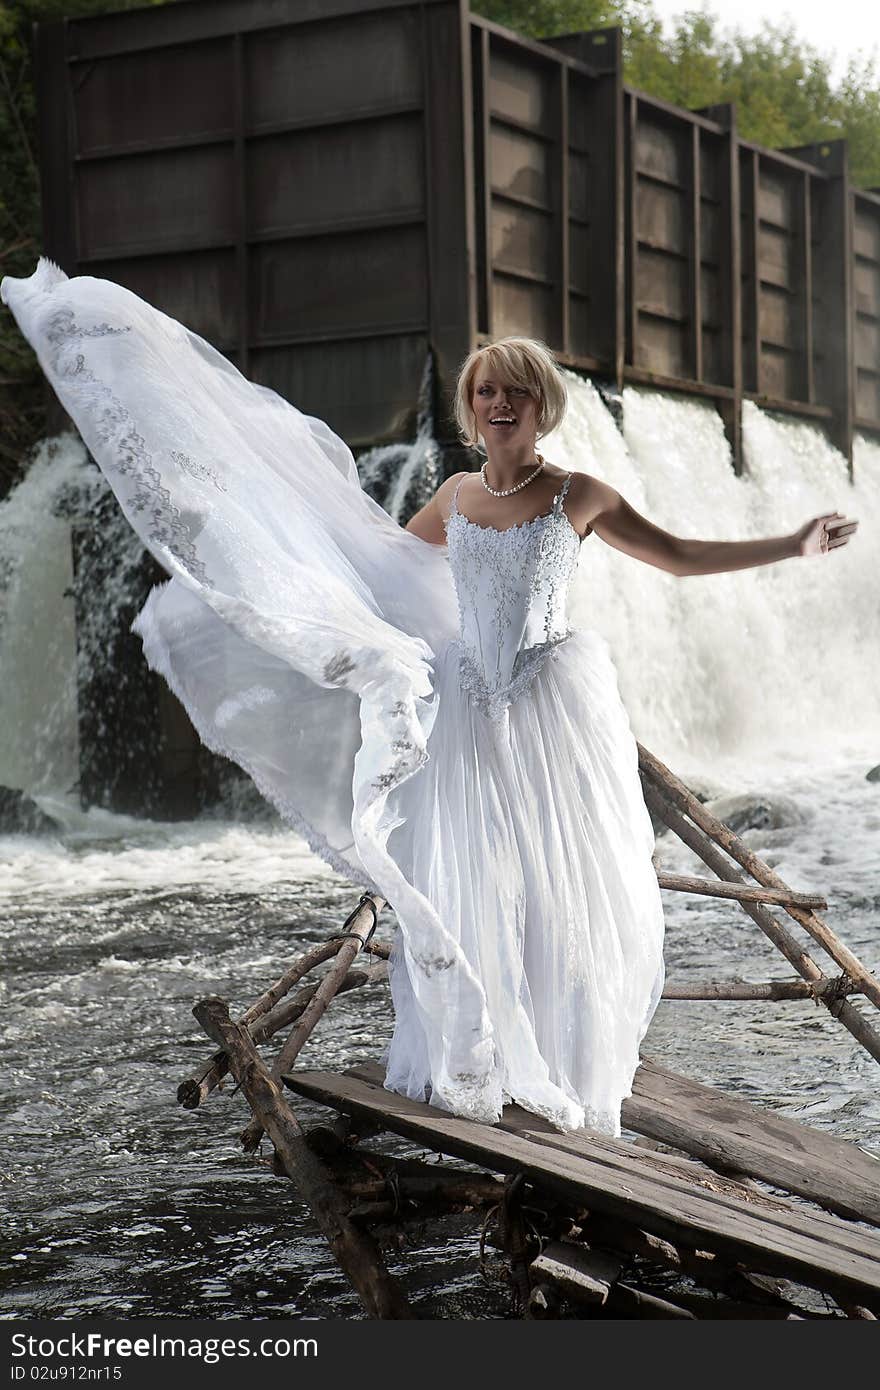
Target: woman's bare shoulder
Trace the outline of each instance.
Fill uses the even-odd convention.
[[[572,473],[571,481],[567,490],[566,511],[576,531],[585,538],[593,531],[592,521],[608,502],[609,489],[606,483],[592,475],[581,470],[577,470]]]

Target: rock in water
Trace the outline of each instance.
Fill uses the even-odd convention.
[[[803,813],[794,800],[783,796],[768,797],[752,793],[746,793],[721,797],[707,803],[707,809],[737,834],[749,829],[778,829],[784,826],[798,823],[803,820]]]
[[[866,773],[866,780],[873,782],[880,782],[880,764],[877,764]]]
[[[45,814],[33,800],[20,790],[0,786],[0,834],[34,834],[55,832],[59,827],[57,822],[51,817]]]

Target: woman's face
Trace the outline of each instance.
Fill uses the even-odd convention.
[[[478,432],[487,443],[498,441],[533,445],[536,436],[537,416],[537,404],[535,399],[526,389],[505,381],[490,369],[488,365],[478,367],[473,383],[472,402]]]

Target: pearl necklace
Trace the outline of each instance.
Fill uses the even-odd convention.
[[[488,492],[497,497],[507,496],[520,490],[529,484],[541,472],[545,465],[545,461],[542,455],[536,452],[536,457],[538,464],[536,469],[520,483],[507,489],[497,490],[491,487],[487,482],[485,472],[487,465],[485,461],[481,467],[480,475],[483,485]]]

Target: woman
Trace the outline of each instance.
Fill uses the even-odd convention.
[[[482,984],[488,1020],[452,999],[442,1015],[463,1035],[492,1036],[501,1098],[511,1097],[564,1129],[585,1125],[612,1134],[620,1133],[620,1104],[631,1091],[640,1043],[663,988],[663,917],[653,860],[654,836],[640,790],[636,751],[606,645],[594,632],[568,630],[564,600],[584,540],[591,532],[630,555],[677,575],[715,573],[845,545],[856,524],[835,513],[816,518],[792,535],[756,541],[722,542],[679,539],[638,515],[611,487],[586,473],[566,474],[536,454],[537,439],[560,424],[566,403],[564,383],[544,345],[511,337],[472,353],[460,373],[455,406],[462,439],[487,455],[479,475],[458,473],[445,482],[407,528],[433,544],[447,544],[458,596],[460,632],[434,663],[439,710],[427,747],[434,761],[394,794],[401,821],[388,846],[415,886],[441,904]],[[468,1086],[443,1072],[422,973],[410,963],[405,932],[397,941],[391,962],[396,1021],[385,1084],[421,1099],[440,1078],[441,1097],[463,1112],[469,1103]]]
[[[482,478],[459,473],[402,529],[361,490],[351,453],[326,425],[246,379],[205,341],[119,285],[90,277],[69,278],[43,257],[31,278],[2,280],[0,291],[138,534],[172,577],[153,591],[135,623],[149,663],[168,680],[207,746],[237,761],[284,816],[335,869],[392,902],[400,927],[391,965],[396,1021],[385,1085],[472,1118],[493,1121],[509,1096],[567,1130],[587,1126],[615,1134],[638,1060],[638,1045],[662,989],[662,910],[651,855],[654,838],[638,780],[636,750],[604,639],[566,626],[565,598],[583,538],[591,531],[631,554],[679,574],[715,572],[838,547],[856,527],[836,513],[817,518],[787,539],[736,543],[680,541],[648,523],[596,478],[564,474],[535,455],[536,440],[563,418],[565,387],[546,348],[527,340],[506,340],[469,357],[459,382],[458,411],[465,438],[486,448]]]

